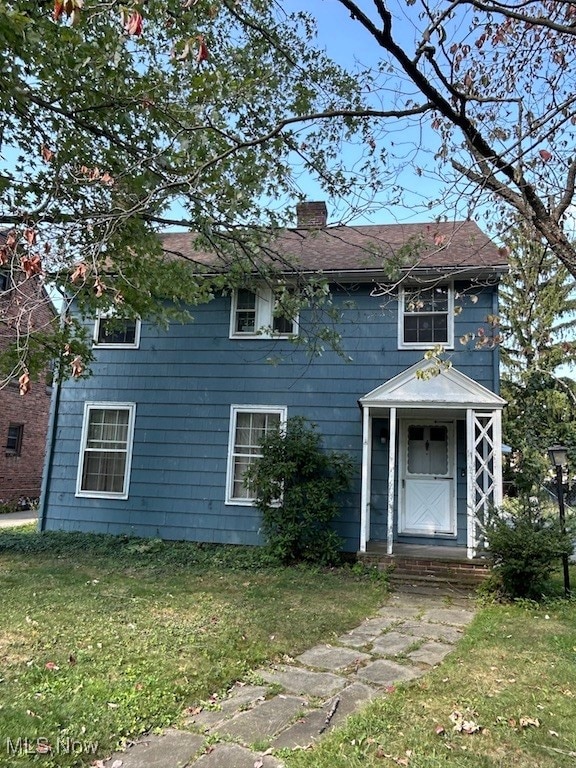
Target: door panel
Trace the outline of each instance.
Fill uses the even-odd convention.
[[[452,422],[441,423],[421,421],[406,421],[402,424],[400,449],[401,455],[400,467],[402,488],[399,523],[399,533],[431,536],[456,534],[456,521],[454,491],[454,426]]]

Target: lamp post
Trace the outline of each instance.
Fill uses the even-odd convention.
[[[552,464],[555,468],[556,472],[557,493],[558,497],[560,528],[564,535],[566,531],[565,522],[565,510],[563,488],[563,468],[567,461],[567,451],[566,447],[559,445],[554,445],[547,450]],[[570,586],[570,580],[568,555],[565,551],[562,556],[565,596],[569,598],[571,593]]]

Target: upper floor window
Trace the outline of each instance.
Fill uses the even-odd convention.
[[[234,291],[232,298],[230,337],[288,337],[297,333],[297,318],[285,317],[281,312],[282,292],[275,293],[271,287],[263,286],[254,291],[247,289],[238,289]]]
[[[127,498],[128,494],[135,411],[136,406],[132,403],[86,403],[85,405],[77,483],[76,495],[81,496],[113,498]]]
[[[226,502],[249,504],[253,503],[253,496],[244,483],[244,478],[247,468],[262,456],[261,441],[270,431],[276,429],[286,421],[286,407],[252,406],[232,406],[231,413]]]
[[[435,286],[430,288],[402,288],[400,292],[399,333],[399,347],[409,347],[424,348],[431,345],[441,344],[447,347],[453,347],[453,291],[451,286]]]
[[[140,340],[140,329],[141,323],[139,318],[125,318],[118,316],[113,313],[103,313],[96,318],[94,332],[94,345],[99,347],[130,348],[138,348]]]
[[[1,272],[0,270],[0,293],[7,290],[8,286],[8,274],[5,272]]]
[[[24,426],[25,425],[12,423],[9,425],[6,446],[6,456],[21,456]]]

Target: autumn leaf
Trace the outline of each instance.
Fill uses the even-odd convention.
[[[27,242],[30,245],[34,245],[36,243],[37,235],[36,231],[33,229],[27,228],[24,232],[24,238]]]
[[[200,63],[209,59],[209,52],[203,36],[198,36],[197,41],[198,39],[199,46],[196,58],[196,62]]]
[[[70,278],[71,282],[75,284],[77,280],[85,280],[88,269],[87,265],[83,261],[77,265]]]
[[[45,668],[51,671],[57,671],[59,670],[59,666],[54,663],[55,662],[50,661],[45,664]]]
[[[19,387],[20,395],[23,396],[27,394],[30,390],[31,385],[30,384],[30,379],[29,374],[26,369],[23,374],[19,378]]]
[[[45,162],[49,162],[53,159],[54,155],[54,153],[50,148],[43,144],[41,147],[41,155],[43,159]]]
[[[552,153],[546,150],[543,149],[539,151],[540,158],[545,162],[547,162],[552,159]]]
[[[22,257],[21,262],[21,267],[25,274],[29,278],[41,273],[42,269],[40,257],[37,255],[30,257]]]
[[[84,369],[83,361],[80,356],[76,356],[71,364],[72,372],[72,376],[77,378],[83,373]]]
[[[105,284],[101,281],[99,277],[96,277],[93,288],[94,288],[94,292],[96,296],[98,298],[102,296],[106,289],[106,288]]]
[[[536,728],[540,727],[540,722],[538,718],[524,717],[520,717],[519,724],[521,728],[536,727]]]
[[[128,35],[141,36],[143,29],[143,20],[141,14],[134,10],[123,26],[125,31]]]

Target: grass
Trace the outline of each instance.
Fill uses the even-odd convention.
[[[384,599],[385,584],[353,569],[284,568],[272,566],[261,549],[205,546],[68,533],[36,534],[32,529],[0,530],[0,589],[2,596],[0,647],[0,766],[14,768],[35,761],[46,767],[84,766],[112,751],[117,745],[148,731],[179,722],[186,707],[224,690],[259,666],[301,651],[322,640],[328,641],[374,612]],[[52,752],[33,754],[48,743]]]
[[[286,755],[286,768],[391,768],[398,765],[422,768],[561,768],[576,764],[576,602],[557,600],[543,605],[527,602],[510,605],[489,605],[481,609],[455,652],[447,657],[441,666],[416,682],[399,687],[387,696],[376,700],[311,750]],[[456,716],[459,712],[464,720],[479,727],[475,733],[454,730]]]
[[[184,709],[228,688],[236,679],[248,679],[259,665],[328,641],[358,623],[384,601],[384,586],[365,572],[346,569],[277,568],[268,563],[262,550],[191,545],[72,534],[40,534],[21,530],[0,532],[0,587],[3,596],[0,641],[0,766],[7,768],[33,764],[62,768],[86,766],[109,753],[122,740],[181,720]],[[377,699],[323,739],[312,749],[281,754],[288,768],[394,768],[563,768],[576,762],[576,602],[551,599],[546,603],[484,604],[454,652],[436,670]],[[60,754],[11,755],[7,744],[17,745],[19,737],[35,747],[45,742],[61,746]],[[453,730],[455,713],[479,727],[475,733]],[[90,745],[98,742],[98,754],[90,754]]]

